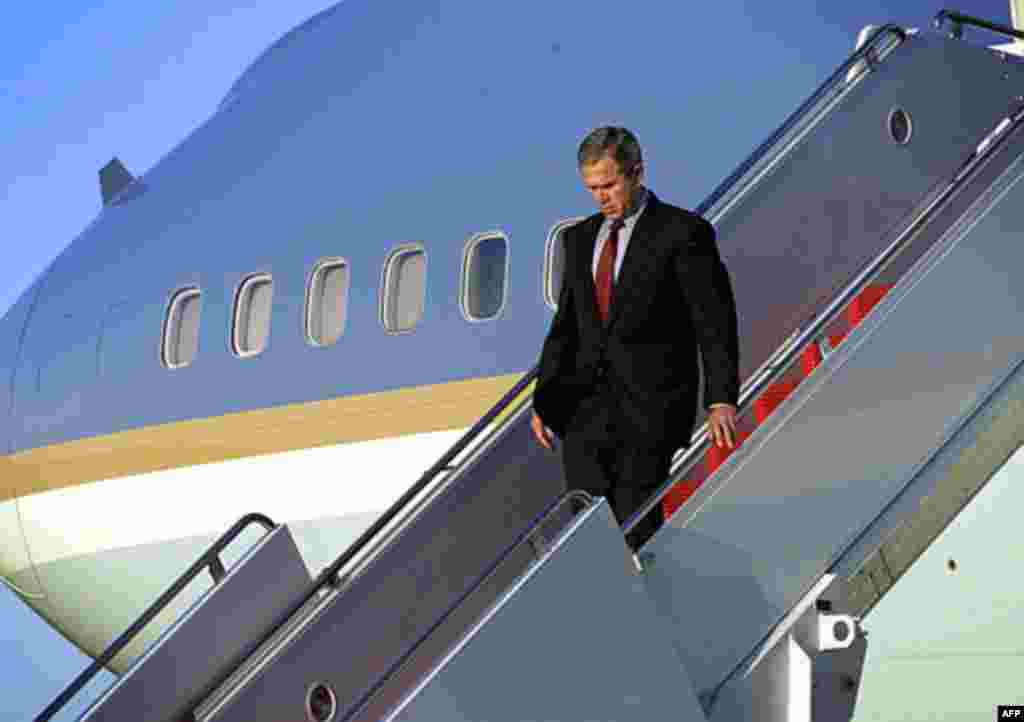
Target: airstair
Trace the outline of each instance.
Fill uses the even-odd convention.
[[[634,556],[604,501],[565,489],[558,458],[536,445],[529,428],[532,371],[355,543],[314,580],[306,574],[286,528],[256,516],[270,531],[242,560],[226,571],[216,558],[224,539],[185,576],[209,569],[219,582],[80,718],[84,720],[243,722],[394,720],[503,721],[542,720],[850,720],[868,643],[860,622],[1024,441],[1024,344],[1024,297],[1010,270],[1024,267],[1024,99],[1024,67],[954,38],[884,26],[878,30],[697,210],[714,223],[736,289],[741,335],[740,445],[730,452],[710,445],[704,426],[673,462],[671,478],[626,527],[650,510],[668,515],[667,524]],[[37,719],[48,720],[87,679],[88,672]],[[131,629],[93,666],[98,668],[127,642]]]

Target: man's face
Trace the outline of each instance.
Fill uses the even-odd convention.
[[[642,165],[638,164],[628,176],[623,173],[618,164],[612,157],[606,156],[600,160],[584,165],[580,171],[584,184],[593,196],[600,211],[605,217],[614,219],[624,217],[639,186],[642,178]]]

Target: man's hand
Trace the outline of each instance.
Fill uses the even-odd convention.
[[[736,408],[731,405],[720,405],[710,409],[708,420],[709,432],[717,446],[727,445],[731,449],[735,447],[736,431]]]
[[[545,426],[539,416],[534,411],[531,422],[531,427],[535,436],[540,444],[549,450],[553,450],[553,444],[554,436]]]

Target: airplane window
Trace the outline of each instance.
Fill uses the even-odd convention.
[[[162,360],[165,367],[171,369],[181,368],[191,364],[197,354],[201,312],[201,291],[196,288],[187,288],[177,293],[172,299],[164,326],[162,349]]]
[[[544,300],[551,309],[556,309],[562,281],[565,260],[564,245],[564,232],[584,219],[582,216],[561,221],[552,228],[547,239],[543,275],[543,286]]]
[[[471,321],[491,320],[498,316],[504,305],[507,291],[508,249],[507,239],[504,235],[495,233],[477,235],[469,241],[464,256],[461,285],[461,304],[464,316]]]
[[[412,331],[422,318],[425,307],[426,283],[426,252],[420,244],[402,246],[391,253],[385,265],[382,287],[381,317],[385,328],[389,333],[400,333]]]
[[[314,270],[307,292],[306,309],[306,340],[313,345],[323,347],[332,345],[337,342],[344,332],[347,319],[348,294],[350,283],[350,270],[347,262],[339,258],[322,260]]]
[[[271,274],[260,274],[248,277],[240,287],[236,295],[232,336],[234,353],[242,358],[257,355],[265,349],[269,337],[273,288]]]

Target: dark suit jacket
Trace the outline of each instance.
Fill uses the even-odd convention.
[[[700,378],[697,363],[698,345],[701,353],[705,378],[704,405],[738,402],[738,346],[736,309],[730,279],[716,247],[714,227],[701,217],[677,207],[661,202],[649,191],[647,205],[634,227],[615,286],[608,325],[600,319],[592,271],[593,254],[603,215],[593,215],[565,232],[565,264],[558,308],[543,347],[533,407],[544,423],[560,437],[564,437],[579,402],[604,381],[616,400],[623,441],[654,448],[669,444],[673,449],[689,445],[695,420]]]

